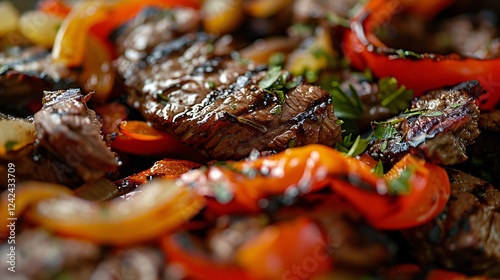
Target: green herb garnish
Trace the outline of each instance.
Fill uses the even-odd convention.
[[[349,84],[350,94],[346,93],[341,87],[339,82],[334,81],[332,84],[332,88],[330,91],[332,97],[332,101],[334,106],[334,110],[337,117],[341,118],[352,119],[357,119],[366,110],[364,105],[361,100],[358,93],[355,88]]]
[[[258,84],[261,89],[267,89],[271,88],[276,81],[280,78],[281,72],[281,66],[273,66],[268,70],[267,74]]]
[[[8,140],[10,141],[7,141],[4,145],[6,151],[8,152],[12,151],[15,145],[19,143],[18,142],[13,140]]]
[[[395,51],[395,52],[399,57],[404,59],[409,58],[415,58],[419,59],[422,58],[422,55],[414,52],[400,49],[396,50]]]
[[[319,74],[319,72],[317,71],[309,70],[305,70],[304,75],[308,83],[312,83],[318,80]]]
[[[282,66],[285,60],[285,56],[283,53],[279,52],[278,53],[274,53],[269,57],[268,64],[272,66]]]
[[[384,170],[383,165],[381,160],[378,161],[378,162],[371,170],[372,173],[379,177],[382,177],[384,174]]]
[[[295,147],[295,143],[296,139],[295,137],[292,137],[288,144],[288,148],[293,148]]]
[[[379,93],[381,100],[381,105],[389,109],[390,113],[396,114],[405,109],[409,107],[409,102],[414,98],[413,90],[407,90],[404,85],[398,87],[398,81],[393,77],[384,77],[378,81]]]
[[[278,105],[274,107],[270,110],[270,112],[271,114],[276,115],[281,115],[282,113],[282,105]]]
[[[330,12],[328,12],[326,16],[327,21],[333,25],[338,25],[345,28],[349,28],[350,26],[350,24],[349,19],[348,19],[341,17],[334,13]]]
[[[373,121],[372,124],[373,134],[375,138],[380,140],[383,139],[387,139],[394,138],[394,137],[398,132],[396,128],[395,127],[395,123],[390,122],[377,122]]]
[[[404,170],[403,170],[397,178],[388,182],[388,188],[389,186],[388,193],[391,195],[402,195],[409,194],[411,191],[411,187],[410,180],[414,172],[415,168],[413,166],[409,166]]]
[[[338,143],[336,146],[336,149],[343,153],[347,156],[351,156],[352,157],[362,154],[366,149],[370,141],[371,136],[366,139],[362,139],[359,135],[353,143],[352,138],[352,134],[350,134],[346,136],[343,139],[342,143]]]

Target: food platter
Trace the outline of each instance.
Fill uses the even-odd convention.
[[[0,279],[401,279],[493,279],[500,277],[500,188],[499,173],[500,93],[500,7],[488,1],[326,0],[43,0],[21,2],[0,2],[0,16],[5,19],[0,31],[0,217],[5,226],[0,227]]]

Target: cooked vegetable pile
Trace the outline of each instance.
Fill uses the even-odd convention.
[[[321,0],[39,0],[30,11],[21,12],[10,2],[0,2],[0,150],[0,220],[7,224],[1,227],[0,279],[493,279],[500,276],[500,163],[499,159],[500,115],[500,51],[499,6],[489,1]]]

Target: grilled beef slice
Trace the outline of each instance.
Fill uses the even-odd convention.
[[[248,155],[252,149],[280,151],[291,145],[299,146],[311,143],[319,143],[331,146],[340,140],[341,131],[334,115],[329,93],[314,86],[301,84],[291,89],[284,89],[283,95],[259,87],[259,82],[270,74],[264,69],[257,69],[252,65],[238,59],[237,54],[230,49],[228,37],[217,39],[202,33],[191,33],[169,42],[159,44],[150,55],[140,61],[132,61],[123,56],[118,59],[118,71],[124,79],[129,92],[129,103],[142,112],[143,116],[157,127],[176,136],[183,142],[198,150],[207,157],[221,160],[230,159],[240,159]],[[282,71],[281,75],[287,76],[287,81],[291,81],[292,76]]]
[[[425,265],[438,265],[449,269],[479,274],[486,273],[491,276],[500,277],[500,218],[500,191],[485,181],[462,172],[455,170],[449,170],[452,192],[446,207],[441,214],[429,223],[403,232],[405,239],[412,245],[418,259]]]
[[[25,105],[42,99],[43,90],[54,90],[66,88],[76,85],[76,73],[67,69],[66,67],[52,63],[50,53],[48,50],[41,47],[12,47],[0,54],[0,99],[3,101],[0,104],[0,110],[11,114],[20,115],[26,115],[22,112]]]
[[[147,8],[139,13],[125,28],[117,38],[117,53],[122,54],[130,60],[137,60],[141,59],[149,54],[155,46],[163,42],[170,41],[187,33],[196,31],[200,23],[200,16],[197,11],[189,8],[181,8],[164,10],[152,8]]]
[[[87,181],[99,179],[109,172],[115,171],[117,167],[115,156],[106,146],[100,134],[101,125],[96,116],[95,112],[87,108],[85,100],[91,96],[83,96],[78,89],[72,89],[65,91],[46,91],[43,100],[43,108],[35,114],[34,119],[37,136],[35,143],[15,151],[11,151],[0,157],[0,177],[0,187],[4,189],[7,185],[7,163],[15,163],[17,181],[24,181],[33,180],[58,183],[72,187],[76,187]]]
[[[415,100],[411,106],[410,110],[394,118],[384,122],[374,123],[374,131],[375,139],[369,147],[369,152],[375,159],[380,159],[385,163],[395,163],[408,153],[422,157],[431,162],[446,165],[451,165],[467,161],[466,147],[473,143],[480,133],[478,128],[479,110],[475,102],[475,97],[482,93],[482,89],[477,81],[461,84],[449,90],[435,90]]]
[[[117,166],[117,161],[115,156],[106,145],[101,135],[100,130],[101,124],[97,118],[95,112],[87,108],[86,102],[90,95],[83,96],[79,89],[71,89],[64,91],[44,91],[43,108],[35,114],[34,119],[37,132],[37,146],[42,147],[70,167],[74,169],[79,176],[85,181],[92,181],[100,178],[108,172],[112,172],[116,170]]]

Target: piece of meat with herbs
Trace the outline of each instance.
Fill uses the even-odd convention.
[[[91,95],[83,96],[79,89],[70,89],[65,91],[44,91],[43,108],[35,114],[34,119],[37,132],[36,146],[42,147],[58,158],[68,166],[75,169],[77,174],[85,181],[90,181],[98,179],[102,177],[108,172],[114,172],[118,167],[116,156],[106,145],[100,131],[101,125],[94,111],[89,109],[86,104]]]
[[[0,98],[3,102],[0,105],[0,110],[7,113],[17,115],[29,115],[26,111],[26,106],[31,103],[40,101],[43,94],[43,90],[56,90],[76,86],[76,81],[77,75],[75,71],[71,71],[62,65],[54,64],[51,59],[50,53],[46,48],[36,47],[10,47],[0,54]]]
[[[424,158],[429,161],[438,164],[451,165],[467,161],[466,150],[467,146],[474,143],[475,138],[479,136],[480,132],[478,128],[479,112],[475,98],[484,92],[478,82],[474,81],[461,84],[449,90],[436,90],[414,100],[410,109],[398,116],[383,122],[376,122],[372,124],[374,132],[374,138],[367,152],[376,159],[380,159],[385,163],[395,163],[408,153]]]
[[[122,58],[118,60],[118,68],[129,91],[129,103],[142,112],[143,116],[157,127],[176,136],[184,143],[198,150],[206,157],[220,160],[231,159],[240,159],[247,156],[253,148],[262,151],[280,151],[292,146],[299,146],[316,143],[332,146],[340,140],[340,126],[334,114],[330,94],[317,87],[303,84],[303,80],[277,68],[268,70],[259,69],[237,58],[237,54],[228,55],[231,51],[226,38],[217,39],[202,33],[186,35],[170,42],[158,45],[152,53],[141,62],[131,62]]]
[[[428,224],[411,229],[403,231],[403,235],[413,248],[415,254],[423,265],[438,265],[448,269],[477,274],[486,274],[493,277],[500,277],[500,238],[498,234],[500,230],[500,191],[486,181],[456,170],[449,170],[448,172],[451,183],[451,196],[446,207],[441,214]]]

